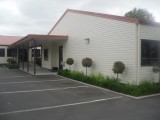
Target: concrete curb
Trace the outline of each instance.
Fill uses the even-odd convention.
[[[138,100],[141,99],[152,97],[159,96],[160,94],[160,93],[148,95],[142,96],[137,97],[125,94],[114,91],[104,88],[96,86],[89,84],[79,81],[68,78],[63,76],[57,75],[58,76],[63,78],[68,79],[72,81],[76,82],[89,86],[103,90],[107,91],[121,95],[134,99]]]

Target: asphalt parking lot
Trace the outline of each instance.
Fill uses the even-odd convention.
[[[160,120],[160,96],[147,98],[143,99],[137,100],[105,90],[100,89],[65,78],[59,76],[53,75],[46,75],[34,76],[19,70],[14,70],[0,69],[0,120],[98,120],[96,119],[103,120]]]

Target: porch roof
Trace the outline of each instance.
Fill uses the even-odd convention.
[[[59,41],[63,40],[66,41],[64,40],[68,40],[68,36],[66,35],[44,35],[34,34],[30,34],[20,39],[9,46],[9,47],[13,47],[24,43],[28,41],[34,41],[32,40],[41,41],[39,40],[46,41],[44,40],[48,41],[46,40],[52,40],[50,41],[55,40],[59,40],[57,41],[61,40]]]

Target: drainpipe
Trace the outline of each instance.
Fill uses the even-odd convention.
[[[139,23],[137,23],[136,26],[136,84],[139,84],[140,83],[139,79],[140,75],[140,64],[141,58],[140,60],[141,54],[141,49],[140,48],[141,44],[139,35],[140,29],[139,31],[140,27]]]

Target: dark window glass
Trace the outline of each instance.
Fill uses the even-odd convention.
[[[4,48],[0,48],[0,57],[5,57],[5,49]]]
[[[160,45],[159,47],[160,43],[159,41],[147,40],[141,40],[141,65],[144,66],[151,66],[156,65],[159,63]]]
[[[17,55],[17,49],[7,49],[7,57],[16,57]]]
[[[40,49],[35,49],[35,54],[36,52],[35,57],[40,57],[41,54],[40,51],[41,53]],[[32,49],[32,57],[34,57],[34,49]]]
[[[47,61],[48,59],[48,49],[44,49],[44,60]]]

